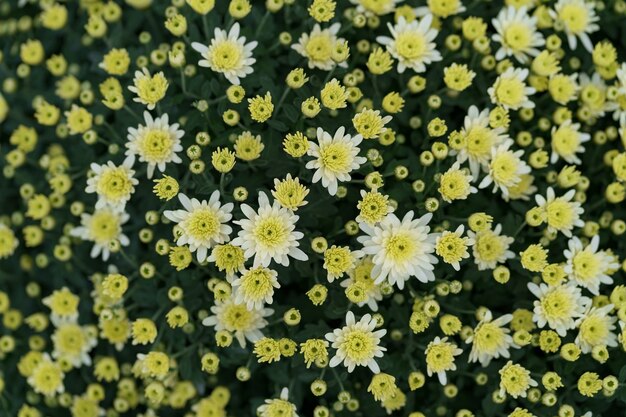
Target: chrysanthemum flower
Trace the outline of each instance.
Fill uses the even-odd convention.
[[[473,251],[473,256],[476,264],[479,270],[494,269],[498,264],[503,263],[508,259],[512,259],[515,255],[509,248],[510,244],[514,242],[513,238],[505,235],[501,235],[502,228],[499,223],[493,230],[490,228],[476,232],[468,231],[468,236],[474,240]]]
[[[266,399],[264,404],[263,404],[257,408],[257,412],[260,417],[274,417],[278,416],[285,417],[298,417],[296,405],[288,401],[288,388],[282,388],[279,399]]]
[[[194,198],[190,199],[184,194],[180,193],[178,197],[184,209],[164,211],[164,217],[178,224],[182,232],[177,241],[177,246],[189,245],[190,252],[196,252],[198,262],[204,262],[207,258],[208,252],[214,245],[228,242],[232,228],[227,224],[232,218],[231,212],[233,208],[233,203],[220,204],[220,193],[217,189],[211,195],[208,201],[204,200],[200,201]]]
[[[392,37],[384,36],[380,36],[376,38],[377,42],[385,46],[390,54],[398,60],[398,72],[402,73],[408,68],[418,73],[426,71],[426,65],[442,60],[441,54],[437,50],[434,41],[438,33],[438,30],[432,28],[433,15],[428,14],[420,20],[415,20],[411,22],[407,22],[404,17],[400,17],[395,25],[387,24]]]
[[[505,327],[514,317],[510,314],[505,314],[494,320],[491,311],[487,311],[484,317],[477,325],[472,335],[465,341],[472,344],[471,351],[469,357],[469,362],[479,362],[483,367],[487,367],[492,359],[497,359],[500,357],[507,358],[511,357],[509,351],[511,347],[518,348],[510,334],[510,330]]]
[[[581,164],[581,160],[576,154],[585,152],[583,144],[591,139],[591,135],[580,131],[580,124],[574,123],[570,120],[567,120],[559,126],[553,126],[551,133],[551,140],[552,152],[550,162],[555,164],[561,158],[571,164]]]
[[[300,37],[297,43],[292,44],[292,48],[302,56],[308,59],[308,65],[310,69],[317,68],[325,71],[329,71],[336,65],[343,67],[348,67],[345,61],[337,64],[333,59],[333,52],[337,44],[345,42],[344,38],[338,38],[337,35],[341,27],[340,23],[335,23],[325,29],[321,29],[320,24],[315,24],[311,33],[303,33]]]
[[[127,222],[130,217],[126,212],[116,212],[108,208],[104,208],[97,210],[92,214],[84,213],[81,216],[81,225],[71,230],[71,235],[87,241],[93,241],[93,246],[90,255],[94,258],[101,255],[104,261],[108,260],[111,252],[110,247],[118,242],[122,246],[128,246],[130,242],[129,238],[122,231],[122,225]]]
[[[363,252],[367,255],[372,255],[374,266],[372,273],[376,283],[379,284],[386,280],[392,285],[397,285],[399,289],[403,288],[406,281],[413,276],[423,283],[434,280],[434,265],[439,261],[432,254],[435,250],[436,235],[430,232],[429,223],[432,217],[431,212],[416,219],[413,218],[415,212],[409,211],[401,220],[393,213],[388,214],[381,222],[373,226],[360,222],[359,227],[367,234],[356,239],[363,245]]]
[[[535,199],[541,213],[545,216],[545,220],[548,226],[548,231],[554,231],[563,233],[566,237],[571,237],[573,227],[584,227],[584,221],[579,217],[584,211],[579,202],[573,201],[575,190],[570,190],[562,196],[556,197],[555,193],[552,187],[548,187],[546,197],[536,194]]]
[[[554,11],[550,10],[551,17],[562,24],[568,40],[569,46],[574,51],[577,46],[577,38],[579,38],[585,48],[590,52],[594,49],[588,34],[598,31],[600,27],[597,23],[599,19],[595,12],[594,4],[580,0],[558,0],[554,7]]]
[[[364,157],[357,156],[360,150],[358,146],[362,140],[361,135],[352,136],[345,133],[345,127],[340,127],[333,136],[326,132],[321,128],[317,128],[317,136],[318,144],[310,143],[308,155],[316,158],[306,164],[306,168],[315,170],[312,181],[314,183],[321,181],[323,186],[328,189],[329,194],[336,195],[339,181],[349,181],[351,178],[350,173],[358,168],[368,160]]]
[[[564,250],[564,255],[567,261],[564,271],[573,282],[582,287],[588,289],[593,295],[599,295],[600,284],[613,284],[613,279],[608,275],[610,271],[619,268],[619,263],[615,262],[613,257],[603,251],[599,250],[600,237],[596,234],[587,246],[584,246],[579,238],[575,236],[568,241],[568,249]]]
[[[353,313],[349,310],[346,316],[346,325],[340,329],[336,329],[324,336],[331,343],[332,348],[336,349],[335,357],[334,355],[329,362],[330,367],[335,367],[342,363],[347,368],[348,372],[352,372],[357,366],[367,366],[373,373],[379,373],[380,369],[375,359],[382,357],[386,348],[379,346],[381,338],[388,332],[384,329],[375,331],[378,322],[372,318],[370,314],[366,314],[357,322]]]
[[[526,7],[517,8],[513,6],[508,6],[502,8],[496,18],[491,21],[497,33],[493,35],[493,40],[501,44],[495,55],[496,60],[501,60],[508,56],[514,56],[518,62],[524,64],[528,62],[528,56],[535,56],[539,54],[539,50],[536,48],[543,46],[545,42],[541,33],[536,30],[537,18],[533,16],[528,16]]]
[[[447,382],[447,377],[446,372],[456,370],[455,357],[461,354],[463,351],[457,347],[457,345],[451,342],[448,342],[448,338],[444,337],[445,338],[434,337],[436,338],[427,345],[425,352],[425,356],[428,376],[436,374],[441,385],[445,385]]]
[[[491,153],[492,148],[504,142],[508,137],[505,133],[505,129],[500,127],[492,129],[489,123],[489,110],[485,109],[479,112],[478,108],[473,105],[468,108],[468,113],[465,117],[463,127],[459,133],[460,143],[458,144],[451,143],[452,150],[451,154],[456,156],[457,162],[461,164],[468,160],[473,178],[477,181],[481,168],[487,168]]]
[[[583,353],[590,353],[595,346],[602,346],[613,347],[617,346],[617,336],[615,331],[617,319],[609,314],[615,307],[611,304],[601,307],[592,307],[576,322],[579,332],[574,342],[578,345]]]
[[[116,166],[111,160],[105,164],[101,165],[93,163],[89,166],[95,175],[87,179],[86,193],[95,193],[99,196],[95,206],[96,209],[101,209],[108,206],[117,211],[123,211],[127,202],[131,197],[135,190],[138,180],[134,177],[135,171],[132,169],[135,159],[134,155],[130,155],[123,161],[122,165]]]
[[[264,336],[261,331],[268,323],[265,318],[272,315],[274,311],[268,308],[254,309],[248,309],[245,304],[237,304],[232,296],[223,301],[216,300],[215,305],[210,308],[213,315],[209,316],[202,321],[203,326],[214,327],[215,331],[225,330],[232,333],[243,349],[246,345],[246,341],[255,342]]]
[[[492,148],[491,155],[491,159],[488,166],[489,170],[487,174],[479,184],[479,188],[485,188],[493,184],[493,192],[500,190],[504,198],[508,198],[509,194],[509,189],[514,187],[522,181],[522,176],[531,173],[531,168],[522,158],[524,151],[520,150],[515,151],[510,149],[513,144],[512,140],[508,139],[504,143]]]
[[[203,59],[199,61],[198,65],[209,68],[215,72],[222,73],[228,81],[234,85],[240,85],[240,80],[253,72],[252,65],[257,61],[252,56],[252,52],[256,47],[259,42],[255,41],[247,43],[245,37],[240,37],[240,25],[236,21],[228,32],[216,27],[214,31],[214,37],[208,46],[198,42],[192,42],[192,48],[201,54]]]
[[[499,371],[500,377],[500,394],[502,395],[507,394],[514,398],[523,397],[521,398],[526,398],[528,389],[537,386],[538,384],[535,380],[530,377],[530,372],[522,366],[518,364],[514,364],[512,361],[508,361]]]
[[[581,289],[570,283],[552,286],[542,283],[538,285],[533,283],[528,283],[528,289],[539,299],[534,302],[534,312],[533,321],[536,322],[539,328],[543,328],[547,324],[549,328],[557,332],[559,336],[564,337],[567,331],[574,328],[576,319],[582,316],[582,315],[591,301],[588,297],[582,296]]]
[[[233,222],[241,227],[237,237],[231,243],[244,249],[246,258],[254,257],[254,266],[262,266],[267,267],[273,261],[284,266],[289,266],[289,257],[302,261],[308,260],[308,256],[299,248],[299,241],[304,235],[300,232],[295,231],[295,225],[299,217],[289,210],[281,206],[275,199],[271,205],[267,196],[264,192],[260,192],[258,196],[259,209],[256,211],[246,204],[241,204],[241,209],[246,218]]]
[[[505,72],[498,76],[493,85],[487,91],[493,104],[499,105],[507,109],[516,110],[523,108],[534,108],[536,103],[527,97],[537,92],[534,88],[526,85],[526,80],[529,74],[528,68],[519,68],[509,67]]]
[[[451,265],[456,271],[460,271],[460,262],[465,259],[469,258],[469,253],[467,249],[475,243],[473,239],[463,236],[464,232],[464,225],[460,224],[454,231],[445,230],[436,238],[435,245],[435,253],[446,263]]]
[[[126,155],[134,155],[138,156],[140,162],[145,162],[148,164],[147,173],[148,178],[152,178],[155,168],[158,167],[159,171],[164,172],[166,168],[166,164],[172,162],[177,163],[181,163],[182,159],[176,154],[182,150],[181,139],[185,133],[179,127],[179,123],[169,124],[169,116],[165,114],[154,119],[147,110],[144,114],[146,125],[139,125],[138,128],[128,127],[128,138]]]
[[[235,303],[240,304],[245,304],[249,310],[255,309],[259,310],[263,307],[264,303],[272,305],[273,300],[274,288],[280,288],[277,278],[277,272],[265,267],[255,267],[257,268],[245,269],[241,272],[241,276],[232,282],[233,291],[235,298]]]

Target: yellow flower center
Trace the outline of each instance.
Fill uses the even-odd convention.
[[[553,148],[559,155],[566,156],[574,155],[580,143],[578,133],[568,126],[562,126],[553,133],[552,138],[552,144]]]
[[[503,39],[505,44],[515,51],[522,51],[529,47],[531,43],[531,32],[526,26],[521,23],[517,22],[511,24],[505,29]]]
[[[556,229],[564,229],[569,228],[573,223],[575,214],[571,204],[563,199],[558,198],[545,206],[548,225]]]
[[[259,268],[251,269],[242,277],[240,289],[245,298],[254,301],[264,300],[267,296],[273,293],[272,277],[269,269],[260,266]]]
[[[426,39],[421,33],[413,31],[405,32],[398,35],[396,39],[396,49],[401,57],[407,60],[414,60],[423,56],[426,51]]]
[[[357,362],[362,362],[373,358],[376,346],[373,337],[370,333],[359,329],[350,330],[344,337],[344,339],[340,346],[340,348],[344,350],[347,358]]]
[[[332,143],[320,148],[320,157],[323,166],[334,173],[344,173],[349,172],[352,160],[349,147],[346,143]]]
[[[477,157],[486,156],[490,154],[492,143],[492,136],[490,128],[479,126],[474,126],[467,132],[466,136],[467,150],[470,156]]]
[[[360,211],[360,216],[368,223],[372,224],[382,220],[388,211],[388,204],[386,196],[377,192],[368,192],[357,205],[357,207]]]
[[[214,66],[223,71],[235,69],[239,67],[241,62],[242,52],[241,48],[235,41],[225,40],[214,46],[214,47],[211,51],[211,59]]]
[[[530,382],[529,372],[518,364],[505,366],[500,372],[501,378],[501,383],[507,393],[514,395],[520,395],[528,389]]]
[[[107,211],[102,211],[100,212],[96,212],[92,217],[89,231],[95,242],[101,244],[106,244],[113,240],[117,237],[120,225],[118,217],[112,213]]]
[[[426,361],[431,370],[436,373],[448,370],[454,364],[454,356],[453,352],[454,348],[450,343],[441,343],[439,344],[434,344],[428,347],[426,353]]]
[[[332,247],[324,252],[324,266],[327,271],[334,275],[340,275],[347,271],[351,267],[353,260],[349,248],[345,247]]]
[[[490,164],[492,177],[495,183],[505,185],[512,185],[518,177],[516,170],[519,161],[511,152],[505,152],[496,155],[492,160]]]
[[[554,290],[543,297],[540,301],[541,306],[547,319],[552,320],[560,320],[569,318],[574,307],[573,301],[568,293],[562,290]]]
[[[127,197],[130,195],[133,186],[130,178],[125,168],[121,167],[114,168],[106,168],[100,177],[96,187],[97,189],[97,193],[113,201],[117,201]]]
[[[386,251],[387,255],[392,261],[401,263],[407,261],[412,258],[416,250],[417,244],[408,233],[400,232],[385,239],[383,244]]]
[[[63,374],[59,366],[53,363],[43,363],[37,366],[33,375],[34,387],[45,394],[52,394],[62,384]]]
[[[589,21],[589,15],[587,9],[583,5],[577,4],[567,4],[559,11],[559,17],[563,22],[567,30],[575,34],[583,33]]]
[[[55,346],[60,353],[64,355],[70,355],[74,356],[80,354],[83,348],[85,342],[85,338],[82,330],[79,325],[69,324],[58,329],[56,336],[56,342]]]
[[[504,251],[504,247],[499,237],[489,230],[479,233],[476,238],[476,242],[475,247],[480,258],[488,262],[497,260],[501,255]]]
[[[243,305],[232,304],[225,306],[223,313],[222,320],[226,329],[232,331],[245,331],[250,327],[253,321],[253,314]]]
[[[174,142],[173,138],[168,131],[153,129],[147,132],[139,139],[138,143],[139,153],[147,162],[158,163],[163,161],[171,155]]]
[[[449,200],[453,200],[463,198],[469,193],[469,183],[465,175],[461,171],[455,170],[444,173],[441,178],[439,190],[443,197],[447,198]]]
[[[370,11],[375,14],[382,14],[388,9],[390,4],[392,0],[361,0],[360,3],[366,10]]]
[[[500,78],[495,89],[495,94],[499,103],[510,106],[516,106],[520,104],[525,97],[524,90],[525,86],[524,83],[514,76],[509,78]]]
[[[275,399],[269,404],[268,404],[264,414],[269,417],[292,417],[294,414],[294,409],[293,405],[289,402],[285,400],[279,399]]]
[[[584,341],[593,346],[602,345],[606,339],[609,333],[609,329],[605,321],[599,316],[594,315],[584,319],[579,328],[579,335]]]
[[[484,323],[477,328],[475,332],[473,344],[480,352],[494,352],[503,344],[505,336],[504,330],[500,327],[493,323]]]
[[[436,246],[436,253],[443,258],[443,260],[447,263],[459,262],[467,252],[464,239],[453,233],[446,233],[440,238]]]
[[[279,246],[285,243],[289,233],[282,219],[276,216],[261,219],[256,225],[254,229],[253,234],[257,241],[266,247],[270,248]]]
[[[584,281],[588,281],[596,277],[601,271],[601,266],[600,262],[594,253],[585,250],[576,254],[573,258],[573,270],[575,275],[580,279]]]
[[[181,223],[181,226],[190,237],[199,240],[205,240],[217,237],[219,235],[220,227],[220,222],[217,213],[212,209],[206,208],[202,208],[193,211],[185,221]]]
[[[330,36],[326,34],[319,34],[310,37],[304,49],[305,49],[306,53],[311,60],[318,61],[327,61],[331,59],[333,48],[333,44],[332,40]]]

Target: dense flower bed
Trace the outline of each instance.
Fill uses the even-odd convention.
[[[3,0],[0,9],[0,417],[155,417],[296,416],[525,417],[619,416],[626,411],[626,239],[626,57],[626,5],[624,1],[547,0],[407,0]]]

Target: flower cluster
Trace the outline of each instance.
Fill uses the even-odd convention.
[[[143,417],[307,416],[578,417],[625,415],[626,403],[626,1],[622,0],[75,0],[3,0],[0,9],[0,416]]]

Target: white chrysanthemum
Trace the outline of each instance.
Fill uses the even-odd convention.
[[[535,108],[535,103],[528,96],[532,95],[537,91],[532,87],[527,86],[526,81],[530,71],[526,68],[517,68],[509,67],[505,72],[498,76],[493,85],[487,91],[493,104],[499,105],[507,109],[518,110],[521,108]]]
[[[87,179],[87,186],[85,191],[88,193],[96,193],[98,197],[95,207],[97,209],[109,207],[117,211],[123,211],[125,207],[135,190],[138,180],[134,177],[135,171],[132,169],[135,159],[134,155],[128,155],[120,166],[116,166],[111,160],[105,164],[101,165],[93,163],[89,166],[95,174]]]
[[[616,73],[616,77],[618,81],[618,85],[617,85],[621,94],[626,94],[626,62],[623,62],[617,70]]]
[[[182,160],[176,153],[183,150],[181,143],[181,139],[185,131],[179,130],[179,123],[169,124],[169,117],[166,113],[154,120],[148,111],[144,112],[145,126],[140,125],[136,128],[128,127],[128,138],[126,155],[134,155],[138,156],[140,162],[144,162],[148,163],[147,174],[148,178],[152,178],[156,166],[163,173],[166,168],[166,164],[172,162],[181,164]]]
[[[342,363],[347,367],[348,372],[352,372],[356,366],[367,366],[373,373],[379,373],[380,369],[375,359],[382,357],[386,348],[379,346],[381,338],[388,332],[384,329],[375,331],[378,322],[369,314],[366,314],[357,322],[353,313],[349,310],[346,317],[346,325],[340,329],[335,329],[332,333],[328,333],[324,336],[331,344],[332,348],[336,349],[336,353],[331,359],[329,363],[330,367],[335,367]]]
[[[363,245],[364,254],[373,256],[374,267],[371,273],[378,285],[386,280],[392,285],[398,285],[398,289],[403,289],[405,282],[414,275],[419,281],[424,283],[435,280],[434,271],[434,264],[438,263],[437,258],[432,254],[435,250],[436,234],[430,233],[430,228],[428,224],[432,218],[432,213],[428,213],[416,219],[413,218],[415,212],[409,211],[401,220],[393,213],[388,214],[381,222],[373,226],[360,222],[359,227],[367,234],[356,239]]]
[[[473,253],[474,260],[479,270],[495,269],[497,265],[506,262],[507,259],[511,259],[516,256],[508,247],[514,242],[514,238],[501,234],[502,227],[499,223],[493,230],[487,229],[476,232],[468,230],[468,237],[474,240]]]
[[[427,345],[425,352],[427,367],[427,373],[429,377],[436,373],[441,385],[447,385],[447,377],[446,372],[456,370],[455,357],[462,354],[463,350],[459,348],[455,343],[449,342],[447,337],[441,338],[437,337]]]
[[[578,97],[583,108],[586,109],[589,114],[592,118],[599,118],[605,116],[606,112],[613,110],[614,106],[610,100],[607,100],[608,87],[604,79],[598,72],[594,72],[591,77],[585,73],[581,72],[579,79],[579,92]]]
[[[259,42],[255,41],[247,43],[245,37],[240,37],[240,26],[238,22],[234,23],[229,32],[218,28],[214,29],[214,37],[208,46],[194,41],[191,45],[193,49],[200,53],[203,58],[198,62],[198,66],[210,68],[214,72],[222,73],[229,82],[235,85],[240,85],[240,80],[253,72],[252,65],[257,61],[252,56],[252,52],[256,47]]]
[[[377,302],[382,300],[383,296],[381,288],[375,281],[372,275],[372,271],[374,267],[371,256],[367,256],[357,261],[359,262],[348,272],[348,278],[341,282],[341,287],[348,288],[354,285],[357,285],[359,289],[363,293],[364,301],[356,303],[359,307],[366,305],[374,312],[378,311],[378,306]]]
[[[487,170],[492,148],[499,145],[505,141],[508,137],[505,132],[505,129],[500,127],[492,129],[489,124],[489,110],[485,109],[479,112],[478,108],[473,105],[468,108],[468,113],[465,117],[463,127],[460,131],[461,136],[463,137],[464,143],[460,149],[451,151],[451,155],[456,155],[456,160],[461,164],[468,160],[473,179],[477,181],[481,168]]]
[[[582,353],[590,353],[595,346],[616,347],[618,343],[618,338],[616,332],[615,333],[617,318],[610,315],[611,311],[615,308],[612,303],[602,307],[592,307],[575,323],[578,330],[578,334],[575,340],[576,345],[580,347]]]
[[[345,42],[344,38],[338,38],[337,35],[341,27],[340,23],[334,23],[329,27],[322,30],[319,24],[315,24],[311,33],[303,33],[300,37],[297,43],[292,44],[292,48],[302,56],[308,59],[308,65],[310,69],[317,68],[326,71],[330,70],[337,65],[341,67],[347,67],[347,62],[342,62],[338,64],[333,59],[333,53],[337,44]]]
[[[582,316],[591,301],[588,297],[582,296],[581,289],[570,283],[554,286],[549,286],[544,283],[538,285],[533,283],[528,283],[528,288],[532,294],[536,296],[539,300],[534,301],[534,310],[533,321],[536,322],[539,328],[543,328],[547,324],[549,328],[557,332],[561,337],[565,336],[567,331],[575,327],[575,320]]]
[[[431,14],[438,18],[442,19],[462,13],[466,11],[466,8],[462,2],[462,0],[436,1],[428,0],[426,6],[421,6],[413,9],[413,11],[417,17],[422,17]]]
[[[469,356],[469,362],[480,362],[483,367],[488,366],[492,359],[497,359],[501,357],[506,358],[510,357],[509,351],[511,347],[520,348],[514,343],[509,329],[505,326],[510,323],[513,317],[511,314],[506,314],[494,320],[491,311],[487,311],[484,317],[477,325],[472,335],[465,342],[473,344]]]
[[[408,23],[403,16],[399,17],[398,22],[394,25],[388,22],[388,27],[392,37],[384,36],[377,36],[376,41],[382,45],[386,46],[387,51],[398,60],[398,72],[402,73],[408,68],[418,73],[426,71],[426,65],[442,60],[441,54],[437,50],[434,41],[437,36],[438,30],[432,28],[432,24],[433,18],[432,14],[428,14],[420,20],[414,20]]]
[[[284,208],[275,200],[271,205],[267,196],[264,192],[259,192],[258,199],[259,208],[257,212],[246,204],[241,204],[241,209],[246,218],[233,222],[243,228],[238,232],[238,236],[231,243],[244,249],[246,258],[254,257],[254,266],[269,266],[272,260],[281,265],[288,266],[290,262],[289,257],[302,261],[308,260],[308,256],[299,248],[299,241],[304,235],[300,232],[295,231],[295,225],[300,218],[290,210]]]
[[[567,36],[568,42],[571,49],[575,50],[577,46],[577,38],[579,38],[587,51],[592,52],[593,45],[588,35],[599,30],[599,25],[595,23],[600,18],[596,15],[593,2],[588,2],[584,0],[558,0],[554,7],[554,11],[550,10],[551,17],[557,21],[563,28]]]
[[[321,180],[323,186],[328,189],[329,194],[335,195],[337,191],[339,181],[343,182],[351,180],[350,173],[358,168],[368,160],[364,157],[357,156],[360,150],[358,146],[362,140],[362,136],[358,134],[354,136],[345,133],[345,127],[340,127],[333,136],[321,128],[317,128],[317,144],[311,142],[307,154],[315,159],[306,163],[306,168],[315,170],[312,180],[313,184]]]
[[[220,193],[217,189],[211,195],[208,201],[204,200],[200,201],[194,198],[190,199],[183,193],[179,193],[178,197],[184,209],[164,211],[164,216],[171,221],[176,222],[182,231],[176,242],[178,246],[188,245],[191,252],[196,252],[198,262],[204,262],[207,258],[210,249],[216,244],[228,242],[232,228],[227,224],[232,218],[233,203],[229,203],[222,205],[220,201]]]
[[[232,287],[235,298],[235,303],[239,304],[244,303],[248,309],[261,309],[265,303],[272,304],[273,300],[274,289],[280,288],[277,277],[278,275],[276,271],[262,266],[243,270],[240,277],[236,279],[232,282]]]
[[[97,332],[84,326],[81,326],[74,322],[61,322],[57,327],[51,337],[54,348],[52,354],[53,358],[71,363],[73,367],[77,368],[83,365],[92,365],[91,357],[89,353],[97,344]]]
[[[541,210],[544,216],[548,227],[548,231],[553,232],[561,232],[567,237],[571,237],[573,228],[576,227],[583,227],[585,223],[580,217],[584,210],[579,202],[573,200],[576,190],[570,190],[562,196],[556,197],[553,187],[548,187],[546,197],[536,194],[535,199],[538,206]]]
[[[500,145],[492,148],[491,156],[488,173],[479,185],[479,188],[485,188],[492,184],[494,194],[499,188],[504,198],[509,198],[509,189],[514,187],[522,181],[523,175],[531,173],[531,169],[522,158],[524,151],[520,150],[514,151],[509,148],[513,145],[513,140],[509,139]]]
[[[122,246],[128,246],[130,243],[129,237],[122,233],[122,225],[128,221],[129,215],[124,212],[116,212],[109,208],[103,208],[96,211],[92,214],[85,213],[81,214],[81,225],[71,230],[71,235],[87,241],[93,241],[93,246],[90,255],[93,259],[101,255],[104,261],[108,260],[110,253],[110,247],[118,242]]]
[[[567,273],[569,278],[578,285],[589,290],[593,295],[599,295],[599,288],[601,284],[612,284],[613,280],[608,274],[609,271],[617,269],[620,265],[614,261],[613,257],[603,251],[598,251],[600,239],[598,235],[595,235],[587,246],[583,246],[581,240],[577,237],[571,238],[568,242],[568,249],[564,250],[564,255],[567,261],[564,271]]]
[[[263,337],[262,329],[267,326],[268,322],[265,318],[271,316],[275,311],[269,308],[255,309],[248,309],[245,304],[238,304],[234,301],[234,297],[230,297],[223,301],[216,300],[215,305],[210,308],[213,315],[206,317],[202,322],[203,326],[214,327],[215,331],[225,330],[233,334],[243,349],[246,345],[246,340],[254,343]]]
[[[492,23],[497,32],[493,36],[493,40],[501,44],[495,55],[496,60],[500,61],[509,56],[514,56],[521,64],[527,64],[529,56],[537,56],[540,52],[537,48],[544,45],[545,41],[541,33],[537,31],[537,18],[533,16],[529,16],[527,12],[527,8],[523,6],[519,8],[512,6],[502,8],[496,18],[492,19]]]
[[[550,162],[554,164],[561,158],[571,164],[581,164],[581,161],[576,153],[584,153],[585,149],[582,144],[590,140],[591,136],[587,133],[581,132],[579,123],[572,123],[570,118],[558,126],[553,126],[551,132],[551,144],[552,150]]]
[[[263,404],[257,408],[257,415],[260,417],[298,417],[296,405],[288,401],[289,392],[288,388],[282,388],[279,399],[266,399],[264,404]]]
[[[369,16],[380,16],[388,14],[392,12],[396,9],[396,5],[403,0],[350,0],[351,3],[357,6],[356,9],[358,13],[366,14],[364,15]]]
[[[12,255],[15,251],[19,244],[19,241],[12,229],[3,223],[0,222],[0,260],[7,258]]]
[[[446,230],[437,236],[435,243],[435,250],[437,255],[441,257],[444,262],[452,266],[456,271],[460,271],[460,262],[470,256],[467,248],[472,246],[475,242],[472,238],[463,235],[465,231],[465,227],[462,223],[453,231]]]

